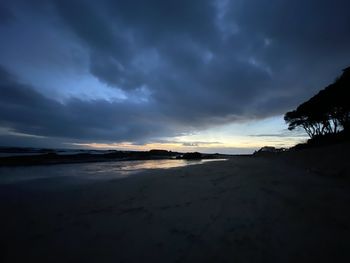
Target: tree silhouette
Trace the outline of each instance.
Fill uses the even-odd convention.
[[[333,83],[305,102],[300,105],[296,109],[285,114],[284,119],[288,125],[288,130],[293,130],[299,127],[302,127],[308,135],[312,138],[328,135],[335,135],[341,132],[344,134],[349,134],[350,124],[350,98],[349,94],[350,84],[350,67],[343,70],[343,74]]]

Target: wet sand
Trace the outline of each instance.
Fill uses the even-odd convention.
[[[350,183],[348,158],[349,154],[348,147],[340,146],[332,149],[321,149],[259,157],[235,157],[227,161],[202,164],[165,170],[150,170],[122,179],[100,180],[85,180],[74,177],[41,178],[12,184],[0,185],[0,209],[1,213],[0,236],[0,262],[232,262],[350,262]]]

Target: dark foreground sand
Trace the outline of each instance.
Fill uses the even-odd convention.
[[[225,162],[215,162],[175,169],[151,171],[124,179],[108,181],[85,181],[61,179],[42,179],[0,186],[0,262],[7,262],[350,262],[350,201],[349,152],[347,145],[337,147],[262,157],[237,157]]]

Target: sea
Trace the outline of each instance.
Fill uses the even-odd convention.
[[[155,169],[167,169],[194,165],[198,165],[209,162],[218,161],[224,161],[227,159],[212,159],[194,160],[172,159],[163,159],[161,160],[144,160],[122,161],[97,162],[91,163],[58,164],[50,165],[23,166],[13,167],[0,167],[0,184],[9,184],[28,181],[51,179],[63,179],[92,180],[100,180],[119,179],[138,174],[143,171]]]

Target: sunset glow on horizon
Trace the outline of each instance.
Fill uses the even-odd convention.
[[[233,125],[227,125],[213,131],[209,130],[201,133],[184,136],[180,136],[157,142],[141,144],[135,144],[131,142],[109,143],[98,143],[94,142],[86,143],[72,143],[73,147],[77,147],[93,149],[114,150],[122,150],[126,151],[130,150],[147,151],[154,149],[161,149],[170,151],[187,152],[199,151],[205,153],[216,153],[218,152],[228,154],[248,154],[264,146],[272,146],[278,148],[286,148],[291,147],[299,143],[306,141],[307,137],[306,135],[302,133],[297,136],[297,134],[286,131],[283,133],[278,130],[280,123],[280,118],[271,118],[261,121],[263,124],[255,123],[253,127],[247,128],[249,124]],[[244,133],[239,129],[245,128],[247,133],[252,129],[257,132],[256,125],[260,127],[260,134],[238,135]],[[271,126],[273,122],[277,133],[269,134],[264,132],[272,131]],[[261,129],[264,123],[269,127],[267,130]]]

